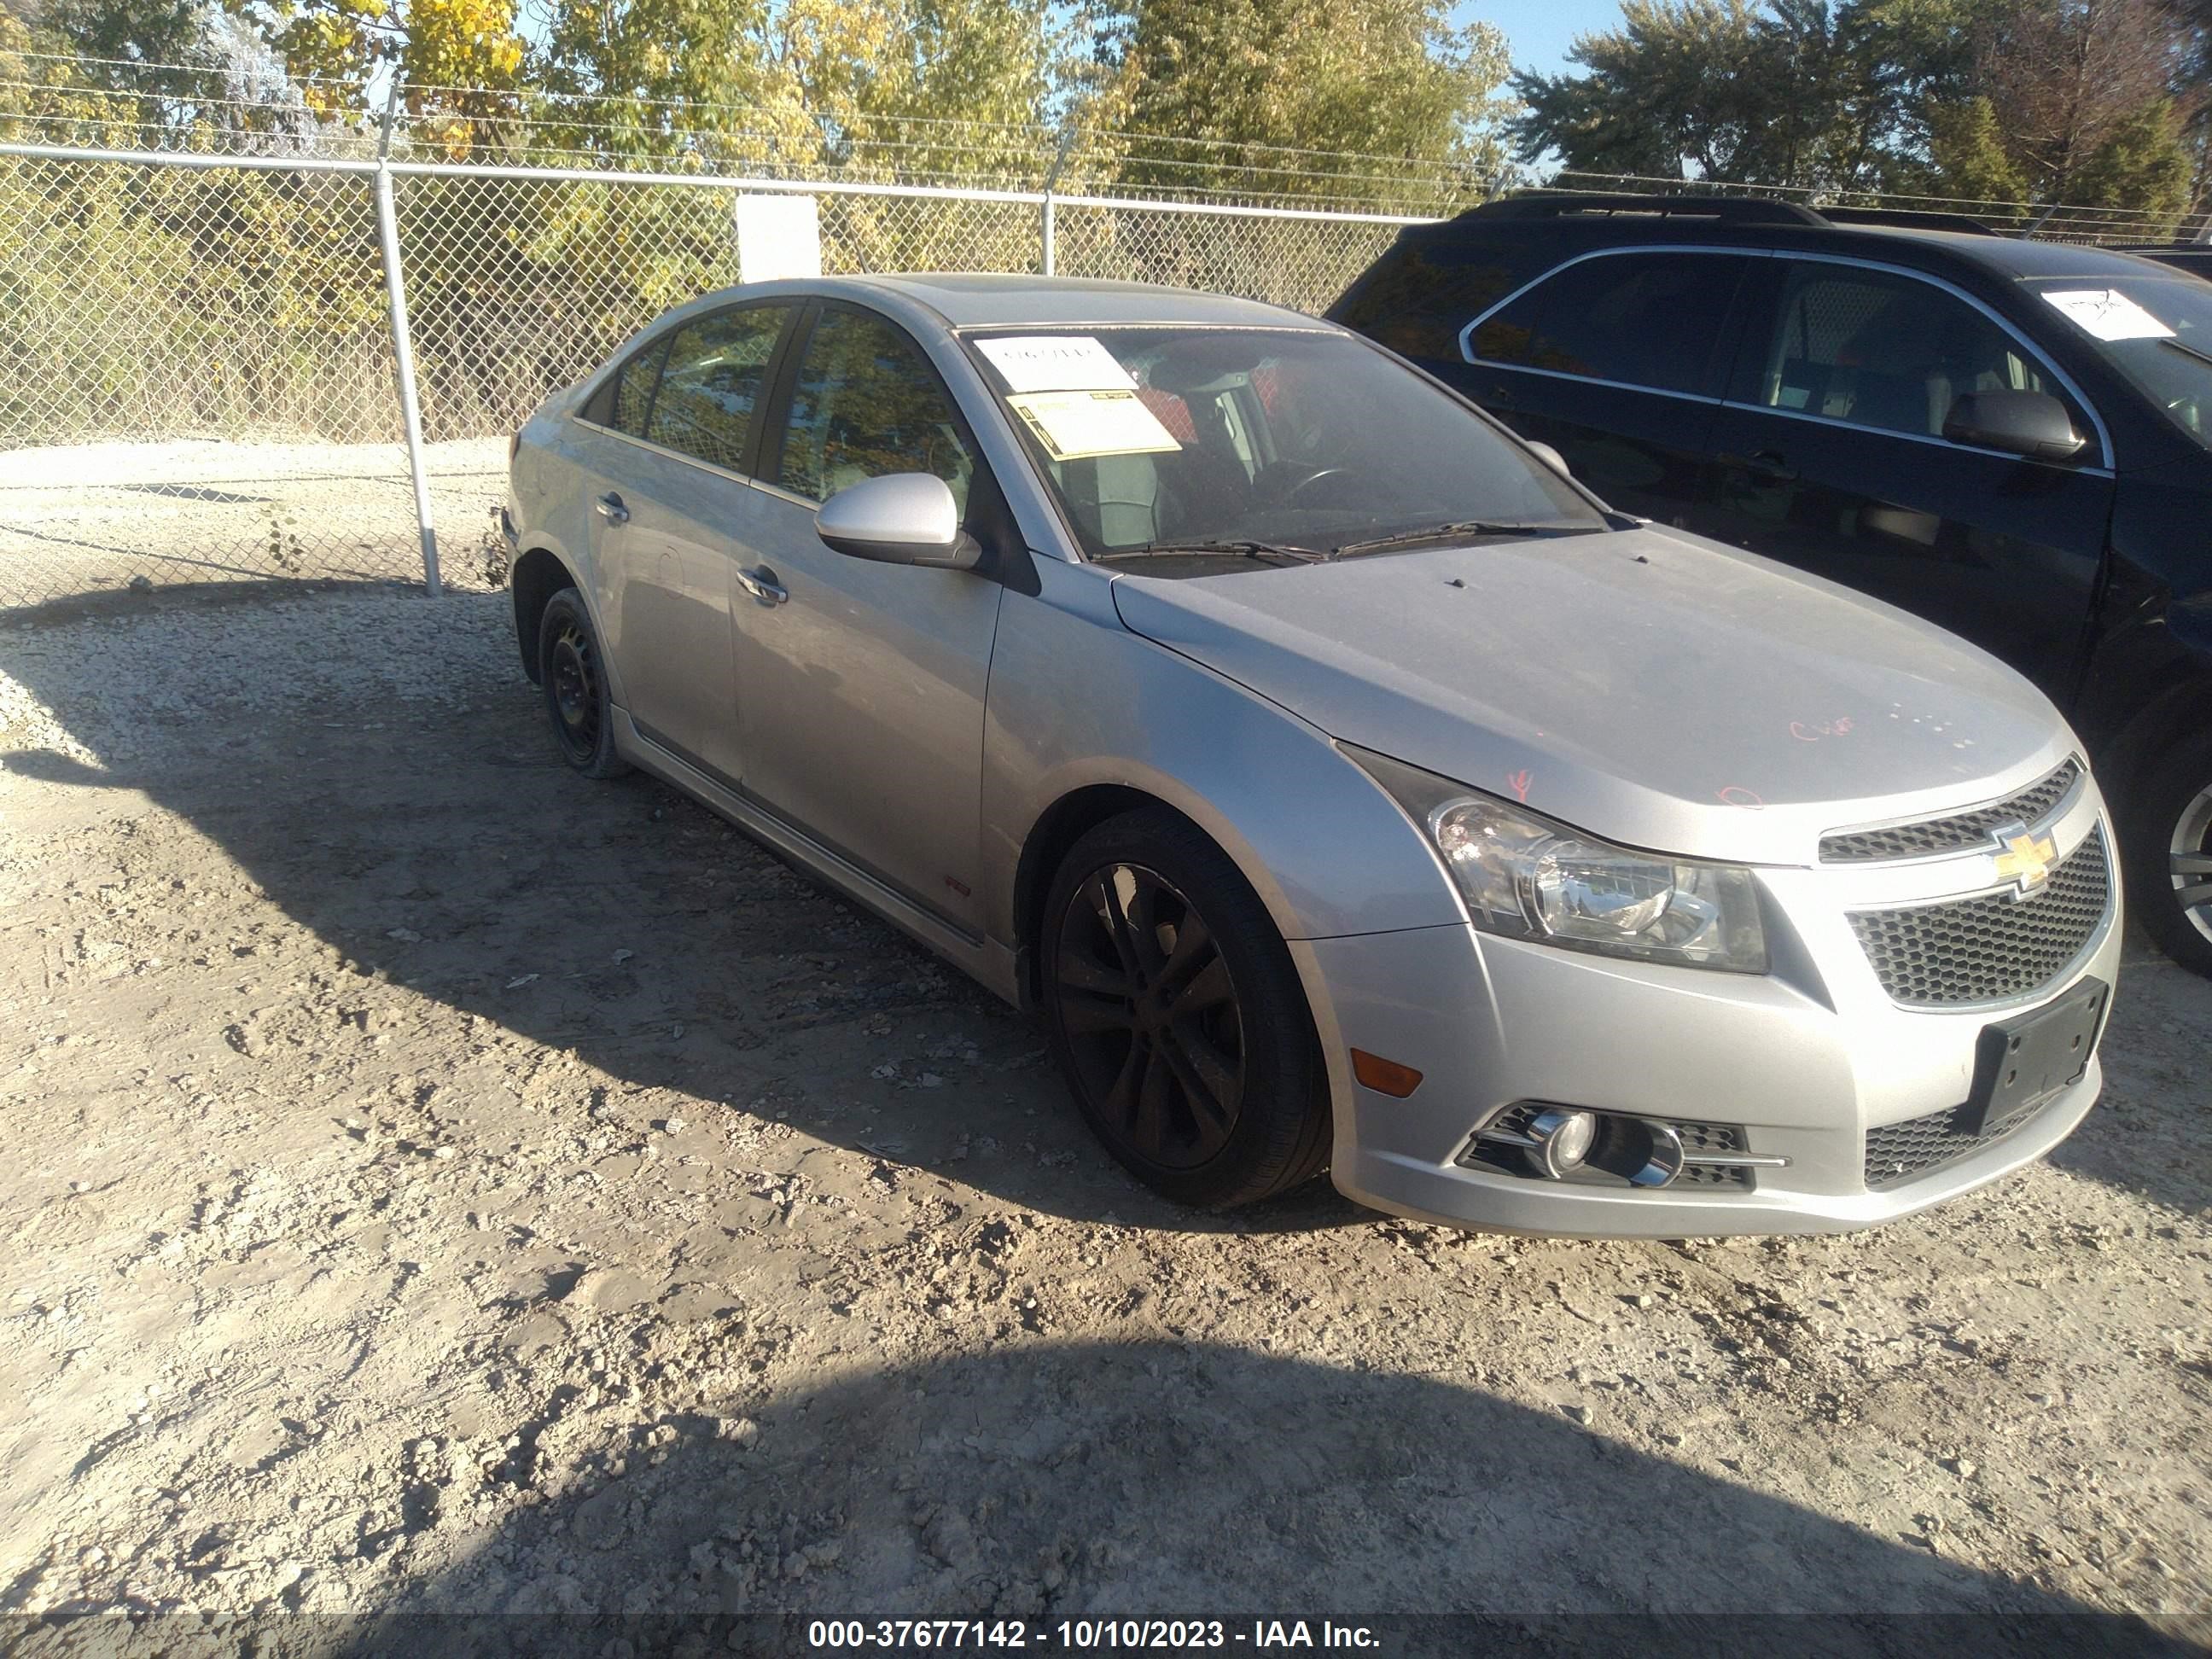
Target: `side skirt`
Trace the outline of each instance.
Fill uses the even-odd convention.
[[[702,802],[757,841],[904,933],[1011,1005],[1023,1006],[1017,953],[995,940],[969,937],[935,918],[880,881],[812,840],[800,830],[732,792],[696,768],[642,736],[625,709],[613,706],[617,747],[625,760]]]

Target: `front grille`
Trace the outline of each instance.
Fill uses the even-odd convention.
[[[1978,1137],[1966,1127],[1971,1109],[1962,1105],[1875,1129],[1867,1137],[1864,1160],[1864,1180],[1869,1190],[1881,1190],[1903,1183],[2003,1138],[2025,1124],[2049,1103],[2036,1103],[2019,1109],[1988,1126]]]
[[[1946,1006],[1993,1002],[2031,993],[2047,984],[2081,954],[2110,908],[2111,880],[2102,829],[2094,831],[2059,865],[2042,890],[2023,899],[2002,893],[1913,908],[1850,913],[1849,919],[1886,993],[1899,1005]]]
[[[1867,862],[1910,859],[1968,850],[1989,842],[1996,828],[2014,822],[2034,826],[2065,797],[2081,775],[2081,764],[2071,759],[2030,788],[2006,800],[1965,812],[1917,823],[1824,836],[1819,853],[1822,862]]]

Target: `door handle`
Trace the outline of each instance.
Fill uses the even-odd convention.
[[[1747,456],[1723,453],[1717,457],[1722,465],[1746,471],[1755,478],[1778,482],[1795,481],[1799,475],[1779,452],[1766,449]]]
[[[612,524],[618,525],[627,522],[631,515],[618,493],[610,492],[597,498],[593,504],[595,510]]]
[[[764,565],[753,571],[738,568],[734,574],[736,581],[762,605],[769,606],[781,605],[788,599],[788,590],[779,583],[772,568]]]

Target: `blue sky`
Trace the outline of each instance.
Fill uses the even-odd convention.
[[[1453,9],[1455,23],[1482,21],[1497,25],[1508,38],[1516,69],[1557,74],[1568,70],[1565,56],[1575,36],[1612,25],[1620,17],[1619,0],[1462,0]]]

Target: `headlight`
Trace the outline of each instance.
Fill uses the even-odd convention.
[[[1409,766],[1346,745],[1346,749],[1431,836],[1479,927],[1498,933],[1645,960],[1753,974],[1765,972],[1768,963],[1756,891],[1748,872],[1740,867],[1694,862],[1618,848]]]

